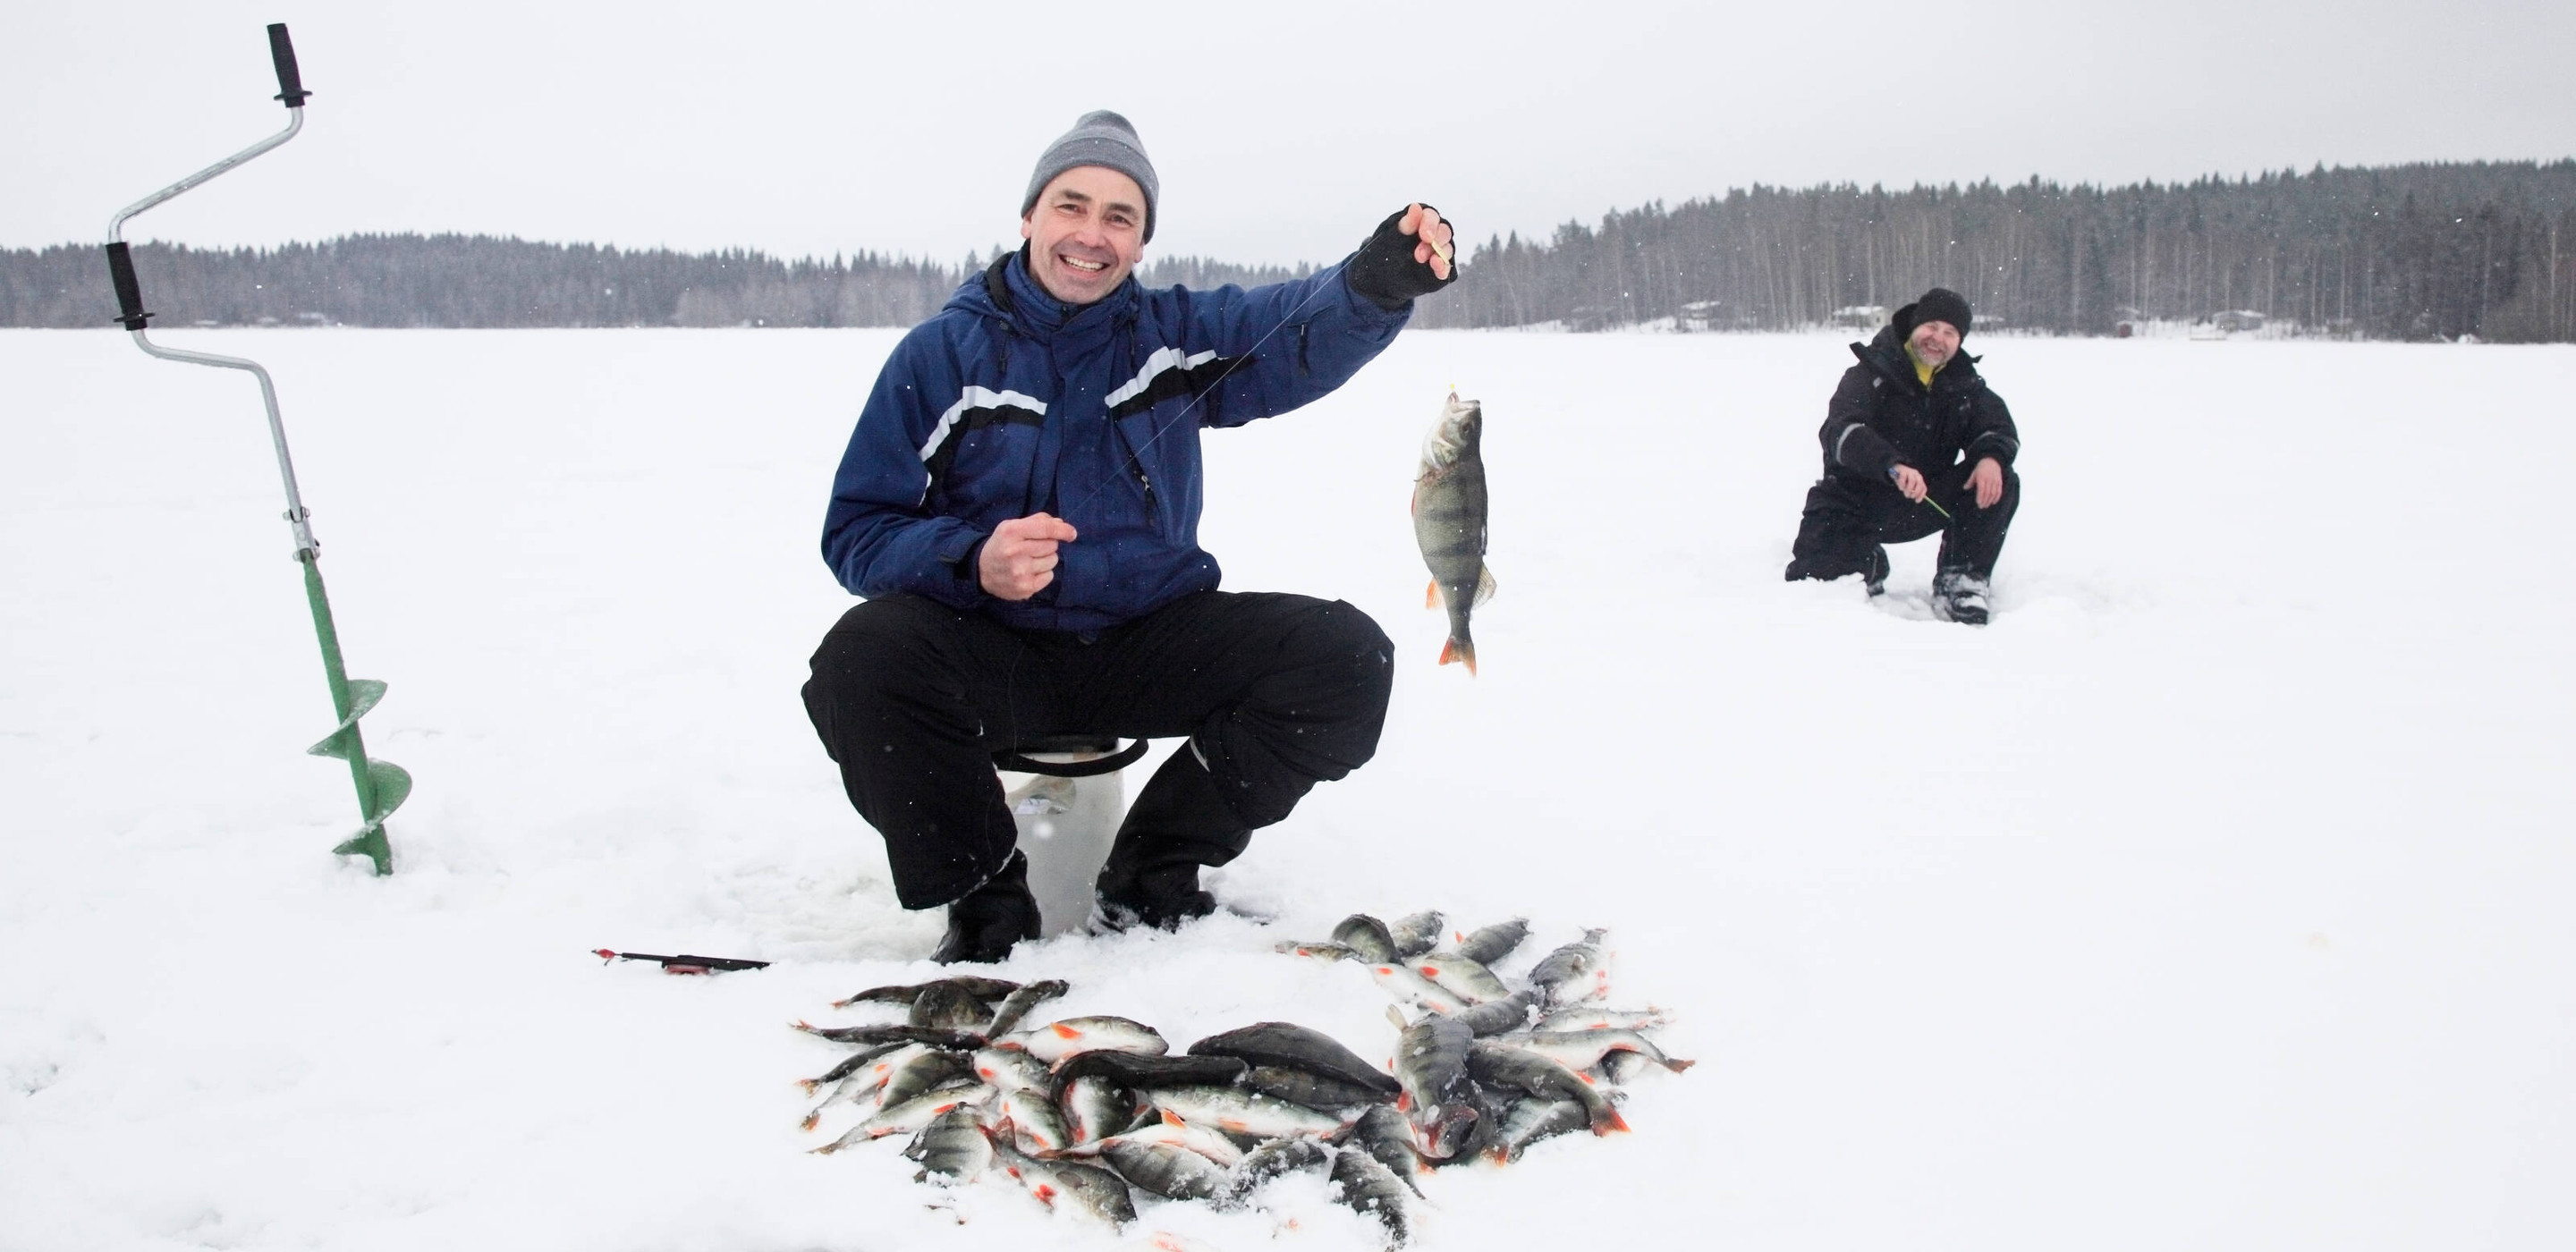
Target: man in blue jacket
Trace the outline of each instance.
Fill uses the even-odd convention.
[[[1174,927],[1215,907],[1196,875],[1241,853],[1254,829],[1282,820],[1315,781],[1341,778],[1374,754],[1391,685],[1389,642],[1374,623],[1351,605],[1294,595],[1222,593],[1218,563],[1196,543],[1202,488],[1200,433],[1286,412],[1329,393],[1385,348],[1409,318],[1412,300],[1451,282],[1450,225],[1418,203],[1388,218],[1351,258],[1308,279],[1249,290],[1144,290],[1131,274],[1154,230],[1158,182],[1131,124],[1107,111],[1087,114],[1040,157],[1022,206],[1023,248],[963,285],[939,314],[907,334],[882,369],[836,475],[821,546],[838,579],[866,600],[841,617],[814,657],[804,702],[859,814],[884,837],[899,903],[912,910],[947,905],[949,922],[935,961],[997,961],[1040,924],[991,754],[1069,732],[1186,739],[1131,804],[1097,884],[1093,928]]]

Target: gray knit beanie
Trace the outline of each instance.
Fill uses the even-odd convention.
[[[1040,157],[1028,186],[1021,211],[1026,218],[1049,182],[1069,169],[1087,165],[1105,167],[1127,175],[1138,184],[1145,198],[1143,240],[1150,242],[1155,226],[1158,179],[1131,123],[1117,112],[1101,110],[1084,114],[1070,130],[1052,143]]]

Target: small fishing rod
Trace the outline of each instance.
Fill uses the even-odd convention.
[[[1946,520],[1955,520],[1946,510],[1931,498],[1929,485],[1927,481],[1925,496],[1913,502],[1930,506]],[[1891,482],[1896,482],[1898,478],[1897,469],[1904,468],[1901,464],[1889,468],[1887,475]]]
[[[666,973],[688,975],[766,968],[770,962],[744,959],[710,957],[686,954],[665,956],[654,954],[621,952],[605,948],[591,951],[605,963],[620,961],[650,961],[658,963]]]

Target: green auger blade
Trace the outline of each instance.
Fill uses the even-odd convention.
[[[387,876],[391,873],[389,844],[383,826],[372,826],[334,847],[333,851],[336,855],[368,857],[374,865],[377,876]]]
[[[405,802],[414,785],[411,775],[402,767],[382,759],[367,758],[367,770],[375,795],[375,805],[369,815],[373,824],[379,825]]]
[[[352,758],[352,752],[346,741],[351,737],[349,733],[360,719],[380,702],[387,690],[387,684],[380,680],[352,679],[347,684],[351,708],[332,734],[308,749],[310,755],[338,757],[345,760]]]
[[[335,855],[362,855],[370,859],[378,876],[390,875],[390,848],[383,823],[407,798],[412,788],[412,778],[402,767],[380,759],[367,758],[366,773],[374,800],[368,807],[369,823],[356,834],[333,849]]]
[[[349,709],[334,732],[308,749],[309,754],[363,763],[363,769],[352,768],[366,824],[356,834],[333,849],[335,854],[368,856],[378,876],[391,874],[390,849],[384,826],[385,820],[405,802],[414,784],[409,772],[385,760],[365,756],[358,721],[382,700],[388,685],[378,680],[354,679],[346,681]]]

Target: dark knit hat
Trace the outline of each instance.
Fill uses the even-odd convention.
[[[1892,320],[1900,339],[1910,338],[1913,331],[1924,323],[1932,321],[1948,322],[1964,338],[1971,330],[1973,315],[1965,298],[1947,288],[1933,287],[1916,301],[1898,309]]]
[[[1125,174],[1138,184],[1145,198],[1144,242],[1152,239],[1155,223],[1159,181],[1131,123],[1117,112],[1101,110],[1084,114],[1070,130],[1053,142],[1039,158],[1023,200],[1022,215],[1027,216],[1048,184],[1065,171],[1082,166],[1101,166]]]

